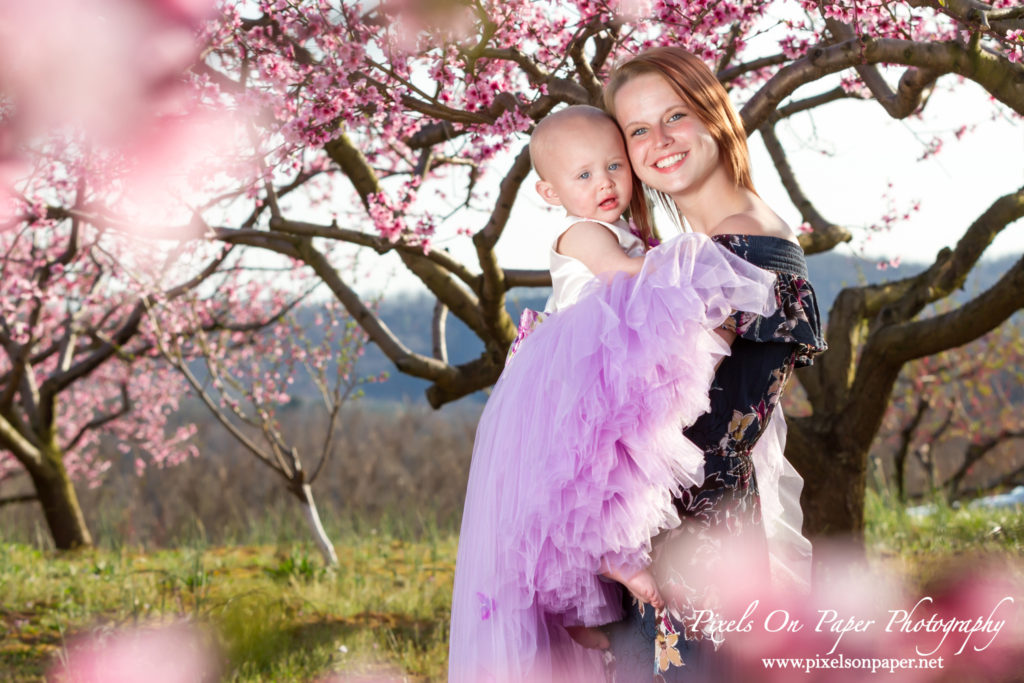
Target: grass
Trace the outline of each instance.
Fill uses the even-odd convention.
[[[307,546],[243,546],[220,548],[195,547],[143,553],[122,549],[60,554],[15,544],[0,545],[0,617],[5,635],[0,646],[0,680],[39,680],[53,663],[66,656],[73,635],[160,622],[186,621],[208,626],[224,658],[224,681],[310,681],[334,673],[365,673],[387,669],[404,671],[406,681],[443,680],[447,654],[447,626],[456,542],[454,534],[412,541],[379,532],[345,538],[338,544],[340,567],[328,572]]]
[[[921,587],[949,570],[951,565],[978,564],[982,561],[1013,564],[1015,572],[1020,573],[1021,563],[1016,561],[1024,557],[1024,508],[983,509],[953,508],[939,497],[933,502],[934,512],[921,517],[909,514],[906,508],[869,490],[865,508],[866,529],[865,538],[869,558],[901,574],[910,586]]]
[[[337,570],[326,571],[310,545],[281,541],[278,532],[263,531],[244,545],[208,547],[201,532],[177,549],[148,551],[109,544],[102,548],[73,553],[57,553],[21,543],[0,543],[0,621],[5,635],[0,643],[0,680],[38,680],[65,657],[76,634],[102,633],[139,625],[185,621],[206,627],[222,656],[223,681],[311,681],[337,674],[392,674],[384,680],[445,681],[449,610],[457,534],[431,526],[357,524],[333,535],[341,564]],[[924,585],[950,561],[982,555],[1019,558],[1024,554],[1024,510],[954,510],[940,504],[933,516],[917,518],[877,495],[868,496],[866,541],[871,561],[902,571],[912,584]]]

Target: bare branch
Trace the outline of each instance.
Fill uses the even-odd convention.
[[[896,91],[893,91],[875,65],[862,64],[855,67],[857,72],[874,97],[892,118],[899,119],[905,118],[921,108],[933,89],[936,79],[945,72],[939,70],[908,68],[901,77]],[[844,41],[858,38],[852,26],[833,19],[826,19],[826,24],[831,32],[840,40]]]
[[[258,461],[265,465],[278,474],[287,478],[286,473],[280,463],[276,463],[268,456],[235,425],[220,408],[191,371],[181,357],[180,353],[176,354],[170,350],[165,348],[160,344],[160,350],[162,354],[184,377],[214,417],[241,445],[252,453]]]
[[[776,135],[772,124],[766,123],[760,130],[761,136],[783,184],[791,200],[800,213],[803,220],[811,226],[813,232],[800,234],[800,243],[805,253],[812,254],[830,250],[841,242],[849,242],[853,235],[845,228],[824,218],[811,203],[799,185],[781,144]]]
[[[550,287],[552,284],[549,270],[538,270],[504,269],[504,279],[507,290],[516,287]]]
[[[457,371],[435,359],[417,354],[408,349],[374,313],[362,302],[357,293],[345,283],[324,256],[307,242],[301,245],[299,250],[302,258],[324,282],[352,317],[395,365],[401,371],[411,375],[435,381],[450,381],[456,379]]]
[[[433,249],[425,254],[422,245],[410,244],[400,239],[396,242],[391,242],[383,237],[355,230],[341,228],[334,224],[327,226],[292,220],[271,220],[271,228],[276,231],[307,237],[319,236],[338,240],[371,248],[380,254],[396,251],[424,258],[432,262],[455,275],[469,287],[476,290],[479,285],[479,276],[473,273],[460,262],[453,258],[446,251]]]
[[[951,312],[924,320],[883,327],[873,335],[864,351],[864,359],[879,355],[890,361],[903,362],[965,344],[995,328],[1024,305],[1019,293],[1024,289],[1024,259],[1020,259],[997,283],[977,297]]]
[[[334,436],[337,426],[337,417],[343,404],[349,399],[357,384],[355,381],[349,381],[343,393],[339,392],[339,387],[335,387],[329,408],[328,421],[328,430],[323,443],[318,461],[307,481],[310,485],[315,481],[330,455]]]
[[[784,54],[780,53],[775,55],[760,58],[732,67],[719,70],[716,75],[719,81],[725,84],[747,73],[768,67],[786,63],[790,59]]]
[[[900,500],[906,500],[905,478],[906,472],[906,460],[917,429],[931,404],[926,397],[922,396],[918,401],[914,414],[911,419],[900,431],[900,440],[895,453],[895,473],[897,485],[897,493]]]
[[[973,466],[998,446],[1007,441],[1015,439],[1024,438],[1024,431],[1010,430],[1003,429],[997,434],[991,436],[981,442],[969,444],[964,455],[964,460],[954,473],[944,482],[943,487],[948,487],[953,496],[957,495],[964,480]]]
[[[303,239],[292,235],[269,232],[263,230],[228,228],[215,228],[212,232],[216,238],[230,244],[258,247],[279,253],[289,257],[299,259],[300,255],[297,246]]]
[[[833,89],[820,94],[792,102],[781,107],[770,117],[769,121],[773,122],[787,118],[799,113],[813,109],[828,103],[844,99],[864,99],[859,95],[847,91],[838,86]]]
[[[488,331],[481,313],[480,301],[474,292],[468,290],[456,282],[448,271],[420,254],[399,252],[402,262],[436,297],[447,305],[451,311],[482,339],[488,338]]]
[[[443,363],[448,364],[448,359],[446,337],[446,321],[448,309],[442,301],[438,300],[435,305],[433,314],[432,327],[432,335],[433,357]]]
[[[11,414],[0,414],[0,443],[7,450],[13,454],[15,458],[27,466],[38,467],[42,466],[42,454],[38,444],[34,443],[34,437],[25,435],[26,430],[19,430],[15,423],[19,421]]]
[[[590,103],[600,104],[603,96],[603,85],[596,75],[592,65],[584,54],[584,48],[587,40],[603,28],[603,22],[596,19],[590,22],[584,29],[582,33],[573,40],[569,47],[568,52],[574,63],[579,80],[588,92]]]
[[[326,143],[324,147],[328,155],[342,170],[352,183],[364,204],[368,209],[370,196],[381,192],[379,180],[360,149],[355,146],[345,133],[341,134]]]
[[[482,272],[483,280],[480,292],[484,324],[492,334],[485,337],[497,340],[506,345],[515,338],[515,327],[504,308],[504,294],[506,290],[504,279],[504,272],[498,264],[494,248],[506,225],[517,193],[530,170],[529,145],[524,145],[506,176],[501,182],[499,194],[495,207],[485,227],[474,235],[473,240]]]
[[[456,366],[450,380],[436,382],[427,390],[426,395],[429,404],[434,408],[438,408],[448,402],[455,400],[473,392],[489,387],[496,381],[503,367],[504,353],[485,353],[468,363]]]
[[[868,295],[866,314],[869,317],[879,312],[879,324],[908,321],[919,313],[925,306],[946,296],[955,289],[962,287],[971,270],[994,239],[1005,227],[1024,216],[1024,186],[1015,192],[1000,197],[980,216],[971,224],[952,251],[947,249],[940,252],[932,266],[917,276],[893,283],[865,288]]]
[[[1014,78],[1013,74],[1023,73],[1024,69],[1003,57],[985,52],[971,53],[965,47],[954,42],[920,42],[892,39],[866,39],[862,41],[849,40],[833,45],[821,45],[812,49],[803,57],[781,68],[742,108],[741,117],[747,130],[757,129],[767,120],[782,101],[800,86],[844,69],[863,64],[893,63],[927,69],[936,74],[955,73],[975,81],[997,99],[1019,113],[1024,113],[1024,78]]]
[[[25,494],[18,494],[2,497],[0,497],[0,507],[7,506],[5,505],[27,502],[33,502],[39,500],[38,496],[36,494],[29,493]]]

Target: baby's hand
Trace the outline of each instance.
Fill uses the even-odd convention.
[[[659,609],[663,608],[665,604],[660,594],[654,577],[649,570],[645,569],[639,572],[627,580],[622,582],[631,593],[635,597],[643,603],[651,604],[654,608]]]

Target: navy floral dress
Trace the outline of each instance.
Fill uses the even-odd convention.
[[[736,311],[724,326],[737,334],[731,353],[719,366],[710,391],[711,409],[684,432],[705,453],[705,480],[702,486],[685,490],[675,502],[684,524],[666,534],[685,537],[684,543],[662,543],[663,547],[685,547],[687,552],[665,558],[653,554],[655,572],[661,585],[676,583],[688,601],[680,619],[637,602],[625,591],[626,618],[605,628],[613,644],[609,678],[620,683],[647,681],[679,681],[728,680],[727,657],[714,654],[721,636],[695,628],[694,620],[685,618],[697,605],[706,606],[715,601],[711,593],[729,587],[699,588],[688,582],[688,567],[698,568],[717,558],[730,558],[730,545],[743,550],[743,557],[763,557],[763,565],[743,569],[765,577],[768,572],[767,548],[751,451],[762,434],[795,368],[809,365],[815,355],[825,350],[817,303],[808,276],[802,248],[786,239],[759,235],[715,235],[713,240],[748,262],[777,274],[776,295],[777,311],[770,318]]]

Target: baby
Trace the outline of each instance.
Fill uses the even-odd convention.
[[[632,172],[619,127],[607,114],[595,107],[579,105],[563,109],[544,118],[536,127],[530,142],[530,153],[534,169],[540,178],[536,184],[537,191],[546,203],[565,208],[566,214],[562,228],[552,247],[551,262],[553,293],[547,309],[560,310],[572,305],[584,287],[597,276],[610,277],[619,271],[635,276],[643,265],[643,242],[631,232],[621,216],[631,203],[633,183]],[[601,567],[601,574],[621,583],[641,602],[660,608],[664,605],[651,572],[645,568],[638,570],[613,567],[606,560]],[[608,638],[598,630],[579,626],[566,629],[580,645],[593,648],[609,648]]]

